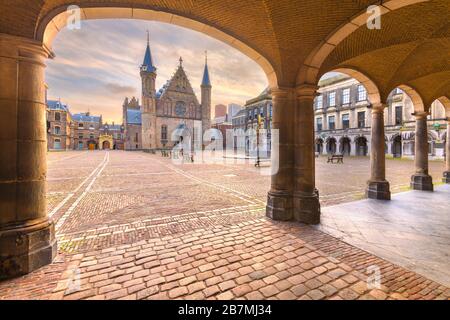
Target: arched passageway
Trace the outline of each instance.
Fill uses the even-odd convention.
[[[351,142],[350,138],[346,137],[342,137],[340,141],[340,151],[339,149],[340,154],[348,156],[351,152]]]
[[[367,156],[368,152],[367,139],[363,136],[359,137],[358,136],[355,140],[356,154],[358,156]]]
[[[449,75],[450,67],[437,61],[444,61],[442,53],[448,53],[442,27],[448,22],[448,16],[441,13],[449,1],[393,0],[382,4],[383,30],[375,31],[367,29],[367,9],[356,0],[340,7],[332,0],[321,2],[290,2],[283,6],[272,0],[262,2],[246,1],[234,1],[225,11],[221,0],[165,1],[155,5],[153,1],[135,0],[121,2],[121,8],[116,1],[102,1],[99,8],[89,0],[78,0],[82,19],[121,18],[156,20],[177,24],[207,34],[236,48],[257,62],[266,73],[273,100],[273,130],[279,130],[280,141],[276,154],[280,167],[272,176],[266,211],[268,216],[276,220],[295,220],[307,223],[318,223],[320,219],[319,197],[315,185],[314,140],[314,116],[313,105],[320,76],[332,70],[347,70],[365,86],[371,106],[371,170],[367,196],[383,200],[390,197],[389,186],[385,179],[383,111],[389,91],[402,83],[409,84],[421,93],[425,113],[428,104],[436,98],[450,96]],[[11,268],[1,271],[8,276],[26,273],[52,260],[57,250],[53,223],[47,218],[45,197],[46,153],[44,68],[46,59],[53,56],[51,44],[59,30],[63,29],[72,12],[66,10],[71,1],[34,1],[18,0],[15,6],[4,3],[0,4],[0,65],[1,75],[0,100],[4,126],[0,126],[2,148],[0,184],[1,239],[0,254],[6,266],[21,265],[15,272]],[[428,16],[427,28],[413,20],[411,16]],[[17,239],[22,239],[26,245],[16,249]],[[311,23],[310,28],[302,27],[306,17]],[[416,151],[423,148],[422,140],[416,143]],[[368,153],[366,140],[363,155]],[[331,150],[336,153],[336,140]]]
[[[331,154],[336,154],[337,149],[336,140],[335,138],[329,138],[326,145],[327,147],[327,154],[333,155]]]
[[[320,139],[316,139],[315,150],[315,152],[319,154],[319,155],[323,154],[323,139],[319,138]]]
[[[402,156],[402,140],[401,135],[396,135],[393,140],[392,143],[392,153],[394,158],[401,158]]]
[[[108,141],[104,141],[103,143],[103,147],[102,145],[103,150],[109,150],[110,148],[110,142]]]

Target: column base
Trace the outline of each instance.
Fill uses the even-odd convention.
[[[292,195],[287,192],[269,191],[268,196],[266,210],[266,216],[274,220],[281,221],[289,221],[293,219],[293,204]]]
[[[447,172],[444,172],[442,181],[445,183],[450,184],[450,171],[445,171]]]
[[[298,193],[294,194],[293,200],[294,206],[294,219],[297,221],[308,224],[320,224],[320,206],[318,190],[316,189],[314,194],[310,194]]]
[[[15,277],[29,273],[43,266],[52,262],[57,253],[57,245],[55,237],[54,223],[48,220],[34,225],[23,226],[10,229],[0,230],[0,280]]]
[[[370,199],[385,200],[391,200],[391,196],[389,182],[387,181],[367,181],[366,197]]]
[[[415,190],[428,191],[433,191],[433,187],[432,178],[430,175],[424,174],[413,174],[411,178],[411,185],[410,183],[411,188]]]

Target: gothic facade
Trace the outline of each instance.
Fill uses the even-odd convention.
[[[202,135],[211,125],[211,94],[212,88],[210,80],[207,60],[205,64],[201,88],[201,98],[200,103],[193,90],[183,66],[181,57],[179,65],[171,79],[158,91],[156,91],[156,82],[157,70],[153,63],[149,42],[147,45],[144,61],[140,69],[140,74],[142,82],[142,96],[141,103],[134,97],[130,100],[126,97],[123,107],[123,118],[126,150],[136,150],[153,151],[173,147],[181,142],[195,148],[201,148]]]

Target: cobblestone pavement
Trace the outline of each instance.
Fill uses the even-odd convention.
[[[56,224],[59,253],[54,263],[28,275],[0,283],[0,299],[175,299],[238,299],[450,299],[450,290],[446,287],[348,244],[314,228],[294,223],[274,222],[264,217],[265,200],[271,177],[258,174],[262,171],[241,159],[231,163],[189,164],[177,165],[163,157],[137,152],[90,152],[49,153],[48,192],[48,212]],[[361,197],[368,174],[369,161],[364,158],[345,159],[345,165],[328,165],[323,157],[317,160],[317,176],[322,204],[334,204],[353,200]],[[404,190],[414,166],[411,161],[392,160],[387,163],[388,177],[395,190]],[[444,165],[439,162],[430,162],[431,172],[437,180]],[[372,279],[374,266],[381,275],[381,286],[374,286]]]

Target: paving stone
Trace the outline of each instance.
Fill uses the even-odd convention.
[[[268,177],[253,177],[246,166],[200,165],[201,171],[185,165],[172,169],[172,164],[158,156],[136,153],[111,153],[111,161],[115,163],[106,167],[104,173],[96,180],[86,198],[78,204],[57,232],[60,247],[59,260],[26,276],[0,283],[0,298],[39,299],[199,299],[206,298],[232,299],[236,298],[255,299],[420,299],[450,299],[450,289],[382,259],[309,226],[280,222],[274,223],[265,217]],[[380,265],[383,277],[383,285],[380,290],[368,290],[365,286],[367,266]],[[137,186],[150,188],[154,184],[152,197],[161,197],[176,189],[178,198],[156,203],[146,195],[135,192]],[[65,294],[68,280],[73,274],[73,268],[80,268],[81,291]],[[100,152],[86,155],[85,164],[94,166],[82,174],[84,180],[103,159]],[[70,187],[63,185],[69,180],[59,180],[52,187],[73,191]],[[143,179],[135,175],[140,169],[152,174],[152,179]],[[361,160],[348,159],[354,168],[363,168]],[[224,179],[222,172],[229,171],[236,173],[235,179]],[[335,200],[328,198],[321,201],[328,204]],[[326,189],[320,196],[326,196],[331,191]],[[345,184],[340,191],[349,192]],[[195,192],[184,192],[190,188],[194,188]],[[365,185],[366,175],[361,181]],[[62,214],[54,215],[57,220]]]

